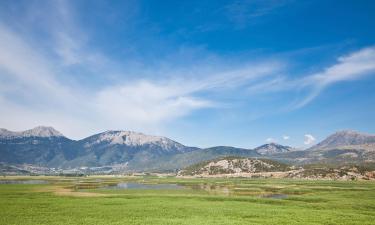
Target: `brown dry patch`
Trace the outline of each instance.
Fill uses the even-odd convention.
[[[38,192],[51,192],[59,196],[64,196],[83,197],[99,197],[110,196],[110,194],[97,193],[91,192],[81,192],[72,190],[71,188],[59,186],[47,186],[49,187],[44,187],[36,189],[35,191]]]

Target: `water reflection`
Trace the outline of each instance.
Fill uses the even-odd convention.
[[[243,188],[240,190],[234,186],[226,185],[202,184],[187,185],[177,184],[148,184],[132,182],[121,182],[123,183],[118,183],[114,185],[109,185],[102,188],[106,189],[119,190],[119,189],[148,190],[171,190],[186,189],[190,189],[198,191],[204,191],[209,194],[215,195],[234,196],[251,196],[263,198],[280,199],[284,199],[288,197],[288,195],[279,193],[267,194],[260,195],[260,192],[254,192],[250,189]]]
[[[42,180],[0,180],[0,184],[48,184],[48,181]]]
[[[264,198],[279,199],[284,199],[288,197],[288,195],[284,194],[270,194],[268,195],[261,195],[260,197]]]
[[[175,184],[146,184],[138,183],[125,182],[121,183],[116,184],[118,185],[104,187],[104,189],[133,189],[152,190],[161,190],[165,189],[166,190],[171,190],[182,189],[185,187]]]
[[[199,184],[197,185],[190,185],[186,186],[194,190],[202,190],[208,193],[209,194],[217,195],[234,196],[251,196],[263,198],[280,199],[284,199],[288,197],[288,195],[286,194],[275,193],[267,194],[260,194],[262,190],[255,190],[252,188],[246,188],[229,185],[223,185],[203,184]]]
[[[231,188],[228,186],[215,185],[209,184],[199,184],[197,185],[189,185],[188,187],[194,190],[203,190],[209,193],[210,194],[219,194],[228,196],[229,195],[232,193]]]

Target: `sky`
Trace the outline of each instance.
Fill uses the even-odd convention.
[[[221,145],[250,148],[269,142],[273,142],[300,148],[307,148],[339,130],[347,129],[375,134],[375,2],[362,0],[342,1],[325,0],[307,1],[280,0],[188,1],[149,0],[145,1],[64,1],[2,0],[0,4],[0,127],[17,131],[29,129],[39,125],[52,126],[69,138],[79,139],[108,130],[129,130],[168,137],[188,146],[207,147]]]

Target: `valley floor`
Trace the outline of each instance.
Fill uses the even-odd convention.
[[[129,224],[253,224],[354,224],[362,225],[375,223],[375,181],[319,181],[279,179],[212,178],[206,179],[200,178],[187,179],[171,177],[164,178],[152,177],[99,177],[77,178],[47,177],[34,177],[35,180],[48,180],[46,184],[0,184],[0,224],[13,225],[19,224],[26,225],[94,224],[98,225]],[[176,184],[185,188],[173,189],[107,189],[102,187],[115,185],[120,182],[130,182],[148,184]],[[31,177],[9,177],[0,179],[14,179],[23,180]]]

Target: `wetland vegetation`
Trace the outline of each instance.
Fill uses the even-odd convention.
[[[53,225],[68,224],[97,224],[101,225],[122,224],[295,224],[372,224],[375,219],[375,181],[329,181],[282,179],[209,178],[205,179],[191,179],[171,177],[162,178],[149,176],[131,177],[104,177],[34,177],[5,177],[0,185],[0,224],[14,225],[43,224]],[[127,188],[115,188],[119,186],[127,184]],[[15,182],[5,182],[4,180],[18,180]],[[32,183],[33,180],[45,182]]]

